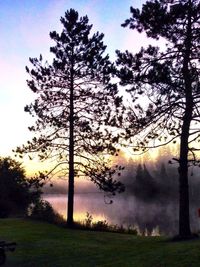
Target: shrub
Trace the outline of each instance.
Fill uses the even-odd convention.
[[[109,226],[107,221],[105,220],[100,220],[96,222],[94,222],[92,226],[94,230],[103,231],[109,230]]]
[[[91,228],[92,226],[93,221],[93,217],[88,211],[86,214],[85,224],[86,228]]]
[[[44,200],[39,200],[39,201],[29,207],[29,209],[28,214],[29,218],[40,220],[52,223],[61,224],[65,223],[64,222],[64,220],[62,216],[56,212],[55,212],[53,208],[49,202]]]
[[[41,192],[40,188],[45,177],[35,177],[30,179],[26,178],[25,171],[20,162],[14,160],[9,157],[1,158],[0,156],[0,218],[5,217],[20,215],[25,215],[27,211],[28,206],[32,203],[36,202],[40,198]]]
[[[100,220],[96,222],[93,222],[93,216],[88,212],[87,211],[85,220],[82,222],[75,222],[74,228],[84,230],[104,231],[108,232],[125,233],[136,235],[138,234],[138,230],[133,226],[124,227],[123,225],[111,224],[110,224],[105,220]]]

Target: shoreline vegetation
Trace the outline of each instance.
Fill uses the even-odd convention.
[[[70,228],[74,230],[83,230],[90,231],[105,232],[125,234],[129,234],[138,236],[149,237],[162,236],[162,237],[166,236],[173,241],[180,241],[182,240],[178,235],[166,233],[160,229],[159,224],[151,227],[148,225],[142,227],[140,224],[134,223],[131,224],[113,223],[104,218],[96,219],[93,215],[86,211],[84,218],[80,220],[74,220],[74,225]],[[56,225],[60,227],[69,228],[66,219],[64,216],[55,210],[48,200],[43,199],[37,204],[33,206],[31,212],[24,218],[35,220],[37,221],[50,223]],[[199,238],[199,230],[195,230],[190,237],[185,237],[185,239],[194,239]]]
[[[123,234],[103,232],[75,230],[59,227],[55,225],[30,219],[16,219],[11,218],[0,220],[0,231],[1,239],[8,241],[14,241],[18,244],[15,253],[8,253],[5,267],[34,267],[38,266],[53,267],[57,266],[86,267],[103,266],[116,267],[129,267],[133,266],[142,267],[157,267],[161,266],[170,267],[198,267],[200,259],[199,248],[200,250],[200,240],[198,239],[188,241],[176,242],[172,242],[169,238],[163,237],[144,237],[127,234]]]
[[[92,231],[96,231],[128,234],[148,236],[152,235],[153,236],[160,235],[158,229],[153,229],[153,231],[149,232],[146,228],[144,232],[141,232],[138,226],[137,227],[132,225],[127,226],[109,223],[108,221],[104,219],[98,220],[94,220],[93,216],[88,212],[86,212],[86,215],[84,219],[75,221],[72,229]],[[38,221],[54,224],[61,227],[68,228],[67,221],[64,217],[55,210],[48,201],[44,200],[42,200],[39,204],[34,206],[30,212],[30,214],[26,218]]]

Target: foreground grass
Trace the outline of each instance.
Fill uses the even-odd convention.
[[[111,233],[82,231],[78,230],[71,230],[58,227],[50,224],[34,221],[18,219],[0,219],[0,240],[13,241],[18,243],[17,250],[13,253],[7,253],[7,261],[4,267],[83,267],[112,267],[174,267],[200,267],[200,240],[196,240],[181,242],[169,242],[166,238],[152,237],[137,237],[132,235]]]

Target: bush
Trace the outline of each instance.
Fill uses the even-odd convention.
[[[88,211],[86,214],[85,224],[86,228],[91,228],[92,226],[93,221],[93,217]]]
[[[83,230],[102,231],[119,233],[126,233],[136,235],[138,234],[138,230],[133,226],[124,227],[123,225],[120,226],[116,224],[110,224],[105,220],[100,220],[96,222],[93,222],[93,216],[88,212],[87,211],[85,220],[82,222],[75,222],[74,228]]]
[[[36,202],[41,197],[41,192],[40,188],[42,184],[44,177],[26,178],[25,171],[20,162],[15,161],[9,157],[3,158],[0,157],[0,218],[19,215],[25,215],[30,204]]]
[[[40,220],[52,223],[61,224],[65,223],[63,217],[56,212],[55,212],[53,208],[49,202],[44,200],[39,200],[39,201],[29,207],[28,214],[29,218]]]
[[[102,231],[106,231],[109,230],[109,226],[107,221],[105,220],[100,220],[96,222],[94,222],[92,226],[94,230]]]

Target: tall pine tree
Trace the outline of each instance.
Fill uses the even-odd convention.
[[[26,69],[32,78],[28,82],[28,86],[37,96],[33,103],[25,107],[25,111],[37,117],[35,125],[28,128],[36,134],[32,141],[22,147],[17,149],[18,153],[34,152],[38,152],[40,159],[44,160],[50,158],[54,159],[56,163],[56,167],[64,169],[69,178],[68,191],[68,206],[67,221],[69,226],[73,226],[74,178],[80,176],[88,177],[104,191],[115,193],[116,191],[121,192],[124,188],[120,182],[113,180],[112,176],[115,172],[110,166],[103,155],[115,154],[116,150],[112,144],[118,140],[118,137],[111,134],[108,125],[117,126],[117,118],[111,119],[112,114],[120,108],[121,98],[117,96],[117,89],[116,85],[110,85],[112,65],[109,59],[108,55],[104,55],[106,47],[103,42],[104,35],[97,32],[91,35],[92,25],[88,25],[88,16],[79,17],[78,12],[70,8],[61,19],[63,27],[61,35],[54,31],[50,33],[50,37],[55,42],[55,46],[50,49],[54,56],[53,63],[44,62],[41,55],[39,59],[31,57],[30,61],[34,67],[30,70],[27,66]]]
[[[179,156],[176,160],[179,165],[179,238],[187,238],[191,237],[189,210],[189,201],[188,168],[191,163],[198,164],[198,160],[196,152],[200,150],[196,141],[200,141],[200,129],[199,125],[200,119],[200,67],[200,36],[199,32],[200,22],[200,2],[196,0],[151,0],[144,4],[141,11],[131,7],[131,18],[126,20],[123,26],[127,26],[140,32],[146,32],[147,36],[156,39],[162,38],[166,40],[167,45],[165,51],[160,51],[159,47],[150,46],[146,49],[142,48],[140,52],[134,55],[126,51],[125,53],[117,52],[118,56],[117,64],[121,67],[118,73],[122,85],[127,86],[132,97],[134,109],[134,113],[129,114],[129,118],[130,126],[127,133],[130,137],[136,134],[144,132],[142,140],[136,143],[136,147],[144,150],[149,148],[167,144],[179,140],[180,144]],[[143,96],[143,105],[137,102]]]

